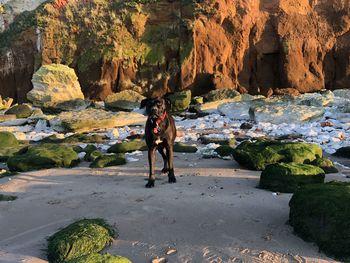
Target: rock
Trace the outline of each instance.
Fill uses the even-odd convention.
[[[227,145],[223,145],[219,146],[219,147],[215,149],[215,152],[219,154],[221,157],[232,156],[233,152],[233,148]]]
[[[251,123],[245,122],[241,124],[240,129],[248,130],[253,128],[254,125]]]
[[[40,109],[34,109],[30,117],[28,118],[31,119],[36,120],[38,119],[47,120],[53,117],[51,115],[51,117],[44,114],[42,110]]]
[[[58,263],[68,261],[82,256],[86,256],[90,254],[99,252],[112,242],[114,234],[114,230],[102,219],[83,219],[67,226],[53,235],[48,240],[48,258],[51,263]]]
[[[119,154],[102,155],[93,160],[94,161],[90,164],[90,168],[101,168],[120,165],[126,164],[125,154],[123,153],[117,153]]]
[[[95,134],[91,135],[76,133],[78,134],[74,134],[65,138],[59,138],[55,135],[52,135],[41,140],[42,143],[65,143],[69,144],[82,143],[102,143],[105,141],[105,137],[104,136]]]
[[[200,96],[195,96],[197,97],[193,97],[191,101],[191,104],[196,105],[204,104],[203,103],[204,101],[203,100],[204,98]]]
[[[300,186],[307,184],[320,183],[324,182],[325,175],[324,171],[320,168],[315,166],[306,164],[286,163],[279,163],[267,165],[265,169],[261,174],[259,186],[261,188],[276,192],[288,193],[292,193],[296,191]]]
[[[19,145],[19,143],[16,138],[12,133],[8,132],[1,132],[0,130],[0,148],[9,147],[15,147]]]
[[[240,100],[240,97],[235,97],[235,98],[219,100],[215,101],[209,102],[204,103],[199,106],[199,110],[205,112],[214,112],[220,108],[221,107],[230,103],[236,102]]]
[[[198,150],[196,146],[188,145],[183,143],[177,142],[174,145],[174,152],[192,153],[198,152],[196,151]]]
[[[228,145],[232,146],[235,145],[236,141],[234,138],[218,138],[206,135],[202,135],[199,139],[203,144],[209,144],[211,143],[223,145]]]
[[[136,125],[145,124],[147,117],[139,113],[133,112],[120,112],[116,113],[108,112],[103,110],[90,108],[77,112],[63,112],[57,116],[55,120],[60,122],[62,127],[67,131],[82,132],[87,132],[99,129],[107,129],[117,127],[121,127],[129,125]]]
[[[14,115],[12,114],[16,115],[17,118],[27,118],[32,115],[32,110],[31,106],[30,106],[26,104],[22,104],[20,105],[16,105],[12,107],[5,112],[5,114]]]
[[[35,106],[47,108],[54,108],[57,104],[78,99],[84,99],[84,96],[81,90],[79,82],[74,70],[65,65],[59,64],[52,64],[48,65],[43,65],[33,76],[32,80],[33,88],[27,95],[28,100],[30,100]]]
[[[226,116],[231,119],[238,120],[250,120],[249,111],[249,110],[251,106],[251,102],[247,101],[242,101],[244,102],[237,102],[222,104],[218,106],[218,111],[222,114]]]
[[[0,147],[0,162],[6,162],[9,158],[13,156],[17,153],[21,151],[21,150],[27,146],[24,145],[17,145],[19,146],[5,147]]]
[[[46,169],[57,167],[65,167],[67,168],[72,167],[78,164],[80,160],[76,152],[70,147],[54,144],[43,144],[41,145],[31,146],[11,157],[7,161],[8,168],[12,171],[16,171],[23,172],[35,170]]]
[[[321,168],[326,174],[333,173],[338,173],[338,169],[336,168],[331,160],[326,158],[316,158],[315,160],[310,163],[310,164]]]
[[[333,155],[335,156],[347,158],[350,158],[350,146],[345,146],[347,147],[342,147],[338,149],[337,150]]]
[[[145,99],[145,97],[136,92],[132,90],[125,90],[120,92],[109,95],[105,100],[105,107],[111,110],[120,111],[118,110],[127,111],[132,111],[132,110],[140,107],[140,104],[143,99]]]
[[[297,89],[293,88],[276,88],[278,89],[274,89],[274,94],[277,95],[286,96],[284,95],[293,96],[299,96],[300,94],[300,93]]]
[[[0,115],[0,122],[4,122],[11,121],[16,119],[16,115],[12,114],[11,115],[7,114],[9,115]]]
[[[28,119],[13,119],[15,120],[4,121],[0,123],[0,126],[4,127],[9,126],[21,126],[28,123]]]
[[[13,102],[13,99],[11,98],[2,99],[1,94],[0,97],[0,110],[6,110],[10,108]]]
[[[124,257],[111,255],[112,254],[105,254],[91,253],[91,254],[79,257],[71,260],[65,261],[65,263],[132,263],[130,260]]]
[[[231,99],[235,98],[238,102],[239,101],[241,100],[241,96],[239,92],[233,89],[231,89],[225,88],[227,89],[223,89],[213,90],[208,93],[204,96],[205,101],[208,102],[218,101],[222,100]]]
[[[17,196],[7,195],[0,194],[0,202],[3,201],[13,201],[17,199]]]
[[[297,100],[300,100],[299,104],[302,105],[310,106],[321,107],[327,106],[333,103],[334,99],[334,96],[332,92],[330,91],[326,91],[321,93],[316,93],[304,94],[297,98]]]
[[[119,138],[120,134],[119,135],[119,130],[117,129],[112,129],[108,131],[107,136],[108,138],[114,140]]]
[[[178,92],[168,96],[171,102],[172,106],[172,111],[175,112],[179,112],[187,110],[189,108],[191,101],[191,91],[189,90],[185,90],[187,91]]]
[[[99,157],[103,155],[103,153],[99,152],[101,151],[96,150],[91,152],[86,152],[86,155],[84,156],[84,160],[88,162],[92,162],[96,160]]]
[[[151,263],[166,263],[167,261],[165,257],[158,257],[153,259],[152,258]]]
[[[141,150],[142,151],[147,150],[147,146],[145,141],[144,140],[140,140],[136,139],[134,140],[121,142],[113,145],[107,150],[109,154],[110,153],[121,153],[132,152],[137,150]]]
[[[350,90],[348,89],[336,89],[338,90],[333,90],[333,93],[335,97],[337,97],[350,100]]]
[[[332,182],[324,184],[305,185],[295,193],[289,203],[290,208],[289,221],[293,227],[296,234],[307,241],[316,243],[321,251],[327,255],[333,257],[342,262],[350,262],[350,240],[345,237],[350,235],[349,217],[350,217],[349,205],[350,201],[350,183]]]
[[[302,105],[296,105],[290,104],[288,105],[269,105],[253,107],[249,110],[251,120],[257,122],[269,122],[274,124],[289,123],[300,123],[318,119],[324,116],[325,110],[321,107],[317,107]]]
[[[244,141],[234,149],[233,154],[234,159],[240,164],[250,169],[257,170],[264,170],[267,165],[272,164],[283,162],[286,163],[292,162],[302,164],[306,162],[308,163],[314,160],[318,157],[322,157],[322,148],[316,144],[298,143],[289,142],[271,141],[262,140],[254,142],[248,141]]]
[[[87,108],[91,105],[91,101],[86,100],[82,99],[73,99],[75,100],[71,100],[57,103],[54,107],[55,108],[47,108],[46,110],[54,112],[69,111],[79,111],[83,110]]]

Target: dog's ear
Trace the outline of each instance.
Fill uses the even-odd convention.
[[[148,97],[147,99],[143,99],[140,104],[140,109],[145,108],[149,100]]]
[[[171,110],[172,104],[171,100],[167,97],[164,97],[164,99],[167,110]]]

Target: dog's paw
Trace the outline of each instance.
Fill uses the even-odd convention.
[[[169,178],[168,182],[171,183],[176,183],[176,178],[174,177],[169,177]]]
[[[148,181],[148,183],[144,186],[147,188],[153,188],[155,185],[154,181]]]
[[[169,169],[166,167],[164,167],[161,171],[162,174],[165,174],[169,172]]]

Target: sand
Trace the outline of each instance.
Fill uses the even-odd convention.
[[[256,189],[260,172],[244,170],[233,161],[214,159],[201,159],[198,155],[177,153],[175,159],[177,184],[168,184],[165,176],[158,176],[155,189],[144,188],[147,171],[146,155],[141,156],[140,160],[123,166],[93,170],[83,166],[71,169],[55,169],[38,171],[21,174],[13,177],[0,179],[0,193],[17,195],[18,199],[11,202],[0,202],[0,262],[27,262],[47,262],[45,250],[47,246],[46,238],[61,228],[78,219],[85,218],[104,218],[118,229],[119,237],[104,251],[125,256],[137,263],[149,262],[156,257],[163,257],[169,248],[175,248],[177,253],[165,256],[168,262],[336,262],[320,253],[314,244],[305,242],[293,234],[292,227],[288,225],[289,206],[290,194],[275,195],[268,191]],[[338,179],[346,180],[341,174],[327,176],[327,180]],[[158,162],[157,169],[159,175],[162,162]]]

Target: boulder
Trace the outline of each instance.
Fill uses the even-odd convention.
[[[327,106],[333,103],[334,99],[334,94],[330,91],[324,91],[326,92],[318,93],[310,93],[304,94],[297,98],[298,104],[303,105],[309,106],[322,107]]]
[[[350,89],[336,89],[338,90],[334,90],[333,93],[335,97],[337,97],[350,100]]]
[[[19,145],[19,143],[14,135],[10,132],[3,131],[5,132],[0,131],[0,148],[11,147],[15,147]]]
[[[120,165],[126,164],[125,154],[123,153],[119,153],[117,154],[101,155],[94,159],[92,163],[90,164],[90,168],[101,168]]]
[[[9,158],[19,152],[24,148],[27,146],[21,145],[17,145],[19,146],[7,147],[0,147],[0,162],[6,162],[8,159]]]
[[[138,150],[147,150],[147,146],[145,141],[144,140],[140,140],[136,139],[135,140],[120,142],[113,145],[106,151],[109,153],[121,153],[132,152]]]
[[[322,149],[319,145],[313,144],[290,142],[273,141],[263,140],[259,140],[255,142],[247,141],[243,142],[234,149],[233,154],[234,159],[240,164],[250,169],[255,170],[264,170],[267,165],[282,162],[286,163],[290,162],[299,163],[297,164],[309,163],[314,160],[318,157],[322,157]]]
[[[16,115],[12,114],[11,115],[9,114],[5,115],[0,115],[0,122],[6,122],[15,120],[17,118]]]
[[[219,100],[208,102],[204,103],[199,106],[199,110],[205,112],[214,112],[220,108],[221,107],[227,104],[237,102],[240,100],[240,97],[234,97],[236,98],[231,98]]]
[[[50,123],[53,121],[57,121],[61,124],[57,127],[62,127],[64,130],[78,132],[87,132],[99,129],[107,129],[115,127],[122,127],[128,125],[136,125],[145,124],[147,117],[139,113],[135,112],[119,112],[115,113],[109,112],[99,109],[94,109],[90,108],[77,112],[63,112],[58,115],[56,119],[50,121]]]
[[[333,173],[338,173],[338,169],[336,168],[331,160],[327,158],[316,158],[315,160],[310,163],[310,164],[321,168],[326,174]]]
[[[325,173],[321,168],[315,166],[306,164],[286,163],[277,163],[273,164],[267,165],[265,169],[261,174],[259,186],[261,188],[276,192],[291,193],[295,191],[301,186],[306,184],[319,183],[324,183]]]
[[[342,262],[350,262],[350,256],[350,226],[349,222],[350,212],[349,206],[350,202],[350,183],[334,182],[323,184],[306,185],[294,193],[289,203],[290,208],[289,221],[293,227],[295,233],[306,241],[310,242],[314,242],[318,245],[319,249],[329,256],[333,257]]]
[[[207,102],[220,101],[220,100],[231,99],[235,98],[238,102],[239,101],[241,100],[241,96],[239,92],[233,89],[229,89],[228,88],[224,89],[221,89],[213,90],[208,93],[204,96],[204,100]]]
[[[219,146],[219,147],[215,149],[215,152],[219,154],[222,157],[232,156],[233,152],[233,148],[227,145],[223,145]]]
[[[185,90],[187,91],[178,92],[168,96],[172,104],[172,111],[175,112],[179,112],[187,110],[189,108],[191,101],[191,91],[189,90]]]
[[[7,164],[10,170],[13,171],[23,172],[35,170],[46,169],[57,167],[72,167],[78,164],[80,160],[77,154],[71,147],[54,144],[43,144],[41,145],[31,146],[24,149],[8,159]]]
[[[105,137],[101,135],[96,134],[90,135],[78,133],[76,134],[74,134],[65,138],[59,138],[55,135],[52,135],[47,137],[40,141],[43,143],[65,143],[69,144],[82,143],[102,143],[105,141]]]
[[[87,108],[91,105],[91,101],[86,100],[82,99],[73,99],[75,100],[71,100],[57,103],[54,107],[55,108],[47,108],[44,110],[49,111],[55,112],[70,111],[79,111],[83,110]]]
[[[103,153],[99,152],[101,151],[95,150],[91,152],[86,152],[86,155],[84,156],[84,160],[88,162],[92,162],[99,157],[103,155]]]
[[[17,118],[27,118],[32,115],[33,110],[32,112],[32,107],[26,104],[19,104],[21,105],[16,105],[12,107],[5,112],[6,115],[16,115]]]
[[[234,138],[218,138],[206,135],[202,135],[199,139],[203,144],[209,144],[211,143],[223,145],[231,145],[229,146],[235,145],[236,141]]]
[[[196,146],[188,145],[180,142],[176,142],[174,145],[174,152],[192,153],[198,152],[196,151],[198,150]]]
[[[127,111],[131,111],[140,107],[140,105],[141,101],[146,98],[133,90],[125,90],[120,92],[112,94],[106,97],[105,101],[105,107],[111,110],[120,111],[118,110]]]
[[[282,104],[280,105],[266,105],[254,107],[251,107],[249,111],[250,119],[256,122],[269,122],[274,124],[289,123],[300,123],[318,119],[322,118],[325,112],[325,110],[321,107],[308,106],[304,105],[287,104]]]
[[[17,199],[17,196],[7,195],[0,194],[0,202],[3,201],[13,201]]]
[[[49,262],[56,263],[60,263],[93,253],[99,252],[112,242],[114,234],[114,230],[102,219],[83,219],[67,226],[53,235],[48,240],[48,256]]]
[[[276,88],[278,89],[274,89],[274,95],[278,95],[283,96],[287,95],[290,96],[299,96],[300,94],[300,93],[297,89],[293,88]]]
[[[35,106],[47,108],[55,107],[58,104],[63,102],[70,101],[78,99],[84,99],[78,79],[73,69],[61,64],[50,64],[46,65],[43,65],[38,71],[34,73],[32,80],[33,88],[27,95],[28,100],[32,102]]]
[[[347,158],[350,158],[350,146],[345,146],[347,147],[342,147],[338,149],[337,150],[333,155],[335,156]]]
[[[83,256],[70,260],[69,260],[64,263],[132,263],[130,260],[124,257],[111,255],[112,254],[105,254],[91,253],[91,254]]]

